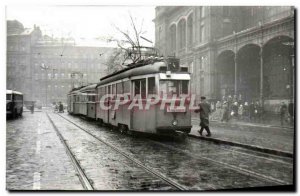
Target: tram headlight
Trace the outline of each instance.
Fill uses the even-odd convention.
[[[176,119],[172,121],[172,125],[175,126],[179,125],[178,124],[178,121]]]

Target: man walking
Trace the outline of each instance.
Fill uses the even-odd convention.
[[[201,137],[204,129],[207,131],[207,135],[208,137],[212,135],[211,134],[209,127],[209,114],[211,111],[210,106],[206,101],[206,97],[201,96],[201,103],[199,105],[199,109],[195,110],[196,113],[200,112],[200,127],[201,127],[200,131],[198,131]]]

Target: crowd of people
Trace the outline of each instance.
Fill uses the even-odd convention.
[[[52,106],[54,110],[54,112],[56,112],[63,113],[64,111],[64,107],[62,103],[63,102],[58,102],[57,104],[55,101],[52,105]]]
[[[215,102],[211,102],[211,106],[213,114],[212,116],[211,116],[213,120],[219,120],[223,122],[227,122],[231,119],[235,119],[248,121],[255,122],[264,120],[265,114],[263,108],[258,100],[254,100],[250,102],[244,101],[241,95],[237,96],[237,95],[232,96],[230,95],[228,96],[223,96],[222,100],[220,101]],[[290,103],[288,106],[284,103],[281,103],[280,108],[281,125],[287,121],[291,122],[291,121],[293,117],[293,104]]]
[[[261,119],[263,114],[263,110],[259,102],[260,101],[251,101],[249,104],[247,101],[243,101],[242,96],[240,95],[238,96],[234,95],[233,98],[230,94],[228,97],[224,96],[223,97],[221,101],[217,101],[216,103],[211,103],[212,110],[215,113],[213,118],[219,119],[223,122],[227,122],[232,118],[240,119],[251,120]]]

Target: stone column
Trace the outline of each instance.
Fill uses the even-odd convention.
[[[235,68],[235,73],[234,78],[235,76],[234,89],[234,94],[237,95],[237,89],[238,77],[238,73],[237,66],[238,68],[237,61],[237,52],[235,52],[234,60]]]
[[[262,105],[262,106],[264,105],[263,94],[263,82],[264,84],[263,77],[264,73],[263,72],[263,63],[264,65],[263,58],[263,46],[261,45],[259,54],[260,56],[260,102]]]

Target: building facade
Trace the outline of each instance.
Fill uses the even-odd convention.
[[[36,42],[37,40],[41,38],[41,31],[38,27],[34,26],[34,28],[24,28],[22,24],[15,20],[13,21],[7,21],[7,81],[7,89],[10,89],[20,91],[24,94],[24,100],[32,100],[32,84],[31,82],[32,74],[31,57],[32,47]]]
[[[165,55],[174,55],[180,58],[181,66],[187,66],[192,76],[191,88],[193,93],[199,96],[205,96],[212,100],[221,100],[223,96],[241,96],[244,101],[260,101],[266,110],[272,111],[276,110],[279,103],[293,101],[294,97],[294,39],[295,31],[294,8],[290,7],[262,6],[264,7],[233,6],[235,7],[203,6],[194,7],[186,6],[178,6],[174,7],[164,6],[156,7],[155,27],[156,39],[156,46]]]
[[[44,105],[60,101],[66,104],[67,94],[72,88],[99,82],[99,79],[107,74],[107,67],[105,63],[114,51],[114,48],[81,46],[75,44],[74,40],[60,39],[55,39],[46,35],[42,36],[42,34],[38,27],[34,28],[39,30],[39,35],[35,39],[35,34],[30,33],[24,38],[24,30],[18,22],[19,29],[14,27],[16,33],[12,35],[8,34],[7,53],[7,89],[12,89],[20,91],[24,93],[24,100],[29,101],[35,101]],[[8,32],[12,32],[12,25],[8,25]],[[23,44],[26,47],[22,48]]]

